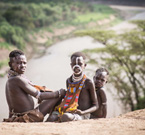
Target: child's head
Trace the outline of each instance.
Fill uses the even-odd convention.
[[[27,66],[27,60],[23,52],[19,50],[12,50],[14,51],[10,52],[9,57],[9,65],[11,69],[12,70],[20,74],[23,74],[24,73]]]
[[[71,66],[73,71],[75,75],[79,75],[82,74],[82,73],[86,66],[85,61],[86,57],[85,56],[82,52],[76,52],[72,54],[71,57]]]
[[[95,85],[96,88],[100,88],[104,86],[107,82],[109,75],[109,73],[107,69],[104,68],[100,68],[96,70],[95,75],[93,78]]]

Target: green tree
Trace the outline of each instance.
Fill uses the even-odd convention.
[[[133,110],[145,108],[145,84],[144,86],[145,75],[145,31],[144,27],[145,21],[134,21],[133,23],[137,24],[138,28],[128,32],[112,37],[112,35],[110,35],[110,31],[105,31],[104,35],[105,42],[103,42],[104,40],[100,40],[102,37],[102,35],[94,35],[86,33],[89,35],[97,40],[97,39],[101,42],[105,43],[105,47],[103,48],[88,50],[85,51],[89,57],[91,62],[93,61],[95,65],[96,63],[107,68],[110,72],[110,82],[114,84],[115,87],[119,97],[126,107],[128,107],[129,106],[131,110]],[[93,57],[96,56],[91,54],[95,54],[96,53],[100,54],[101,63],[96,62],[98,61],[98,57]],[[79,34],[85,35],[83,32]]]
[[[25,34],[24,29],[23,31],[21,27],[16,27],[15,25],[15,27],[10,25],[10,24],[6,22],[2,22],[1,24],[0,22],[0,36],[4,38],[7,42],[8,43],[13,45],[19,48],[20,49],[24,49],[25,46],[24,39]]]
[[[33,21],[29,12],[27,8],[21,5],[22,6],[14,6],[8,9],[7,10],[3,15],[7,21],[8,22],[12,25],[17,26],[19,26],[25,29],[30,29],[34,28]]]

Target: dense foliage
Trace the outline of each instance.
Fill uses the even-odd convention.
[[[129,106],[131,110],[140,109],[145,108],[145,87],[144,83],[145,77],[145,28],[145,21],[133,21],[133,23],[137,24],[138,28],[128,32],[118,35],[109,31],[89,31],[77,32],[77,35],[88,35],[101,42],[105,44],[105,48],[99,48],[91,50],[86,50],[87,55],[90,57],[90,62],[96,64],[98,65],[96,66],[102,66],[107,68],[110,72],[110,82],[113,83],[119,96],[121,100],[127,108]],[[99,58],[94,54],[100,54]],[[99,59],[101,59],[100,63]]]
[[[9,45],[13,45],[20,49],[24,49],[26,44],[25,41],[28,40],[26,36],[30,33],[29,32],[37,29],[41,29],[44,27],[51,27],[57,24],[57,28],[68,24],[73,25],[78,25],[78,23],[87,23],[90,21],[97,20],[96,15],[103,14],[108,15],[115,13],[112,9],[106,6],[100,5],[93,5],[88,3],[69,1],[71,0],[25,0],[21,1],[17,0],[2,0],[2,2],[0,2],[0,38],[3,38]],[[87,15],[88,12],[89,14],[87,19],[84,15],[85,14]],[[95,15],[91,14],[95,12]],[[2,46],[0,41],[0,47]]]

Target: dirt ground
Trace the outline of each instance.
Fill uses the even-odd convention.
[[[0,135],[98,135],[96,134],[101,135],[145,135],[145,109],[141,109],[143,110],[140,110],[128,113],[124,115],[113,118],[106,118],[90,120],[86,120],[70,122],[60,123],[51,123],[53,122],[41,123],[0,123]]]

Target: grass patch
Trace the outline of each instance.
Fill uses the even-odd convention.
[[[109,26],[113,26],[118,24],[122,22],[123,20],[121,18],[117,18],[109,24],[111,25]]]
[[[85,14],[77,16],[77,18],[72,22],[77,23],[86,23],[94,21],[103,20],[105,18],[109,18],[110,14],[106,14],[96,13],[86,13],[88,14],[83,15]]]
[[[96,13],[100,12],[98,13],[110,14],[114,14],[115,12],[111,7],[104,5],[93,4],[92,6],[93,8],[93,12],[98,12]]]
[[[10,47],[10,44],[6,42],[0,42],[0,49],[8,49],[9,51]]]
[[[6,60],[0,61],[0,69],[4,66],[8,66],[8,59],[4,59]]]
[[[48,47],[52,45],[53,43],[54,42],[50,39],[48,39],[46,43],[43,45],[46,47]]]

